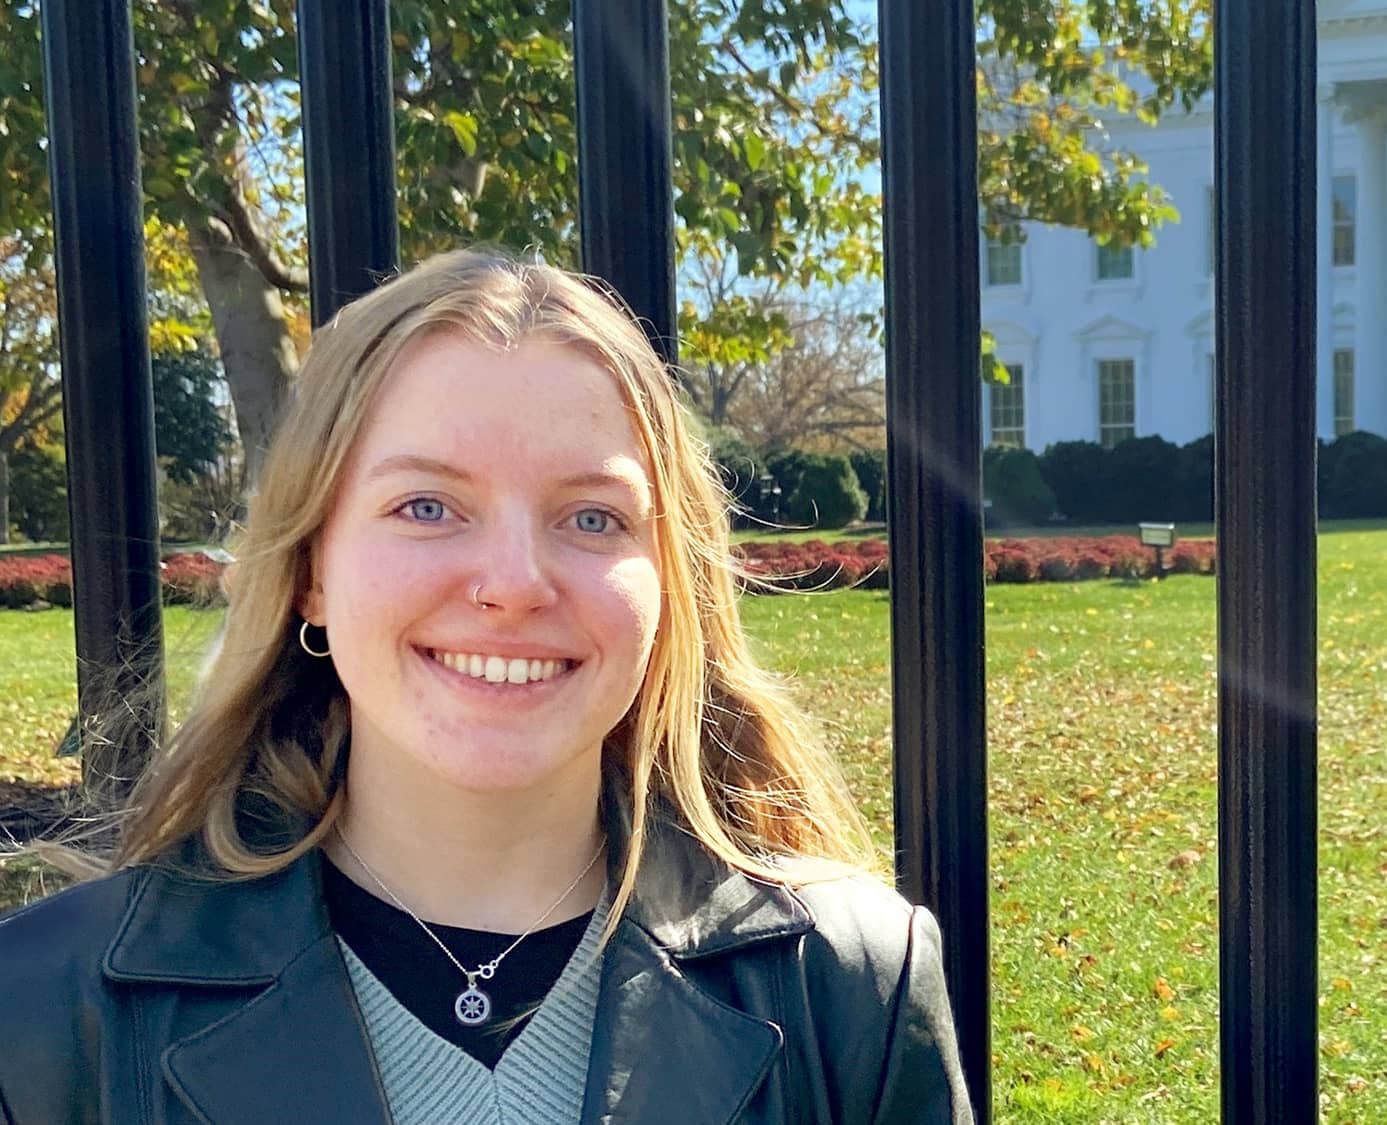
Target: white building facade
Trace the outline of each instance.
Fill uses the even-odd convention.
[[[1020,445],[1039,451],[1057,441],[1083,439],[1111,445],[1130,436],[1159,435],[1180,445],[1212,432],[1214,392],[1214,228],[1212,99],[1189,114],[1172,112],[1153,128],[1126,121],[1109,127],[1113,143],[1146,159],[1150,178],[1170,195],[1182,218],[1159,229],[1153,248],[1121,250],[1099,247],[1081,231],[1028,223],[1024,242],[981,247],[983,325],[996,339],[997,357],[1011,372],[1011,385],[984,389],[983,442]],[[1317,433],[1325,440],[1356,429],[1387,433],[1387,0],[1320,0],[1318,116],[1318,358]]]

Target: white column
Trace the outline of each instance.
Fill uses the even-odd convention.
[[[1384,278],[1387,273],[1387,249],[1384,245],[1384,236],[1387,232],[1387,117],[1380,110],[1364,114],[1358,123],[1360,158],[1357,186],[1356,306],[1357,342],[1355,361],[1355,423],[1358,428],[1381,428],[1378,387],[1384,382],[1384,308]]]
[[[1322,86],[1318,89],[1317,156],[1317,402],[1316,432],[1322,438],[1333,439],[1333,355],[1334,345],[1333,314],[1333,165],[1334,87]]]

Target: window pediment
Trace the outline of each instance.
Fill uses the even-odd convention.
[[[1150,330],[1113,315],[1106,315],[1093,321],[1075,333],[1075,338],[1084,342],[1092,342],[1114,340],[1145,341],[1151,336]]]

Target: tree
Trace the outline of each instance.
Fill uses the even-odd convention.
[[[884,363],[874,317],[844,301],[789,300],[773,296],[760,308],[767,324],[773,325],[777,339],[774,348],[746,349],[746,357],[719,364],[707,363],[690,365],[684,381],[692,402],[716,425],[732,427],[758,453],[793,446],[839,452],[880,445],[885,421]]]
[[[10,459],[22,442],[35,439],[57,415],[62,403],[57,369],[56,294],[51,263],[40,240],[12,236],[0,238],[0,543],[9,543]]]
[[[160,463],[169,479],[186,485],[218,464],[232,438],[227,420],[214,401],[222,377],[219,365],[203,346],[189,351],[156,351],[152,358],[156,446]]]
[[[679,251],[685,263],[713,250],[728,255],[738,276],[808,287],[880,274],[878,200],[872,185],[879,152],[875,123],[876,47],[842,0],[799,0],[792,4],[714,0],[670,0],[670,30]],[[306,287],[292,0],[134,0],[145,185],[150,210],[164,223],[184,229],[211,312],[251,470],[297,366],[290,321]],[[397,1],[392,6],[401,235],[407,259],[467,239],[535,247],[552,261],[572,262],[576,238],[575,118],[568,0]],[[1136,112],[1148,118],[1207,89],[1210,69],[1208,1],[979,0],[982,200],[989,230],[1009,229],[1026,218],[1083,226],[1101,239],[1145,243],[1173,211],[1136,160],[1092,143],[1102,112]],[[29,0],[0,0],[0,183],[0,230],[40,227],[48,208],[36,5]],[[704,360],[724,364],[747,346],[773,350],[775,325],[736,297],[716,306],[696,299],[682,308],[681,331],[701,328]],[[1150,77],[1151,91],[1138,97],[1119,68]]]

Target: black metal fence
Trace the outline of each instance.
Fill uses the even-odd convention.
[[[1316,1117],[1315,334],[1315,4],[1222,0],[1216,7],[1216,136],[1218,369],[1216,487],[1219,546],[1219,815],[1222,1117],[1232,1123],[1310,1122]],[[896,826],[901,889],[938,912],[946,937],[946,965],[971,1092],[981,1121],[990,1121],[987,838],[979,433],[980,393],[973,3],[969,0],[880,0],[885,205]],[[145,327],[139,177],[129,0],[46,0],[43,5],[70,485],[79,693],[112,667],[138,679],[161,662],[151,393]],[[671,358],[675,336],[669,83],[663,0],[573,0],[579,107],[582,241],[585,267],[615,283]],[[299,0],[313,317],[319,323],[397,264],[387,0]],[[117,746],[91,772],[122,772]]]

